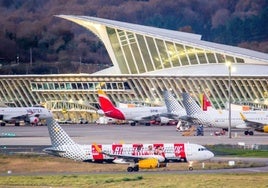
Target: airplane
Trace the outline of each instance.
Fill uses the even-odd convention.
[[[172,94],[171,92],[166,90],[166,91],[163,92],[164,99],[167,109],[168,113],[168,117],[172,119],[178,120],[176,128],[178,132],[184,130],[185,126],[187,126],[187,121],[185,121],[185,118],[187,115],[185,108],[178,102]]]
[[[98,94],[100,106],[105,116],[121,120],[125,120],[129,121],[131,126],[135,126],[138,122],[144,122],[145,120],[145,125],[150,125],[150,120],[155,119],[159,114],[167,112],[166,107],[144,107],[124,108],[119,108],[114,106],[112,102],[108,97],[103,90],[98,90]]]
[[[242,119],[245,123],[244,125],[236,126],[236,128],[250,129],[254,129],[256,131],[261,132],[268,133],[268,124],[262,123],[260,122],[250,121],[243,115],[244,114],[240,112],[240,115]],[[244,134],[247,135],[253,135],[253,131],[246,130]],[[268,122],[268,116],[265,121]]]
[[[203,111],[202,109],[190,95],[190,94],[189,94],[185,92],[182,93],[183,103],[187,113],[187,121],[196,124],[207,126],[212,126],[224,129],[224,130],[228,130],[229,124],[229,111],[227,110],[217,110],[211,107],[207,111]],[[246,111],[242,113],[248,117],[247,119],[251,121],[259,122],[261,119],[263,122],[268,122],[268,111],[254,110],[256,111]],[[240,115],[241,110],[232,110],[231,113],[231,128],[246,128],[245,122],[242,119]],[[250,135],[255,134],[251,131],[247,133]]]
[[[0,118],[1,122],[0,124],[1,126],[5,126],[6,123],[14,123],[16,127],[17,126],[20,126],[20,121],[22,121],[22,120],[31,124],[36,124],[41,120],[47,118],[52,117],[52,113],[47,109],[43,107],[38,107],[40,106],[36,107],[4,107],[0,108]]]
[[[171,115],[171,118],[178,118],[178,117],[186,115],[186,111],[182,106],[175,98],[170,91],[165,90],[163,93],[164,99],[167,109],[168,114],[170,114]],[[172,117],[173,114],[174,117]]]
[[[195,162],[199,162],[208,160],[214,157],[214,154],[203,146],[198,144],[188,143],[170,143],[142,144],[138,143],[132,144],[98,144],[82,145],[75,143],[56,121],[52,118],[45,119],[46,120],[50,138],[52,146],[43,150],[45,152],[51,155],[62,157],[78,161],[101,163],[105,163],[128,164],[127,170],[128,172],[137,171],[140,169],[150,169],[166,167],[168,162],[189,162],[189,170],[193,170],[192,164]]]

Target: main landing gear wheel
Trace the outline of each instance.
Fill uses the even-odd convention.
[[[128,167],[127,170],[128,172],[132,172],[135,171],[135,172],[139,171],[139,167],[137,166],[133,167]]]
[[[189,167],[189,171],[193,171],[193,167]]]
[[[132,169],[137,172],[138,170],[139,172],[139,166],[136,166]]]
[[[245,131],[244,134],[247,135],[252,135],[250,136],[254,135],[254,132],[252,131]]]

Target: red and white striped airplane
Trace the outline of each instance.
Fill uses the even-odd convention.
[[[129,164],[127,171],[130,172],[135,171],[139,171],[139,169],[151,169],[155,168],[166,167],[168,162],[189,162],[189,170],[193,170],[192,163],[199,161],[203,161],[213,158],[214,154],[201,145],[188,143],[166,143],[146,144],[142,143],[130,144],[105,144],[99,145],[95,144],[87,145],[81,145],[74,142],[54,119],[50,118],[46,120],[49,133],[52,145],[52,147],[42,150],[52,155],[68,158],[78,161],[91,162],[110,162],[124,164]]]
[[[108,97],[103,90],[98,90],[99,102],[99,103],[103,112],[105,116],[121,120],[125,120],[129,121],[132,126],[135,126],[137,122],[144,120],[152,120],[149,118],[152,118],[161,114],[166,113],[167,113],[167,111],[166,107],[144,107],[124,108],[119,108],[115,107],[111,100]]]

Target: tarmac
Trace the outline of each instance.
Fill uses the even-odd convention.
[[[82,125],[78,124],[66,125],[65,124],[61,126],[74,141],[80,144],[88,144],[97,143],[101,144],[124,143],[194,143],[204,145],[226,144],[237,145],[241,145],[241,147],[255,147],[259,145],[268,145],[267,133],[254,132],[254,136],[245,136],[243,130],[231,130],[231,138],[229,138],[227,132],[225,135],[215,136],[215,132],[217,132],[221,129],[211,128],[204,128],[204,136],[196,136],[194,131],[191,136],[182,136],[183,133],[176,131],[176,126],[159,126],[155,125],[151,126],[137,125],[139,126],[121,125],[98,125],[94,124]],[[22,145],[26,146],[33,145],[38,146],[51,144],[47,127],[45,126],[23,126],[17,127],[10,125],[4,127],[0,127],[0,146],[15,145]]]

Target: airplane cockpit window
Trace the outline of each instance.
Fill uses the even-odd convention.
[[[198,151],[206,151],[208,149],[204,148],[199,148]]]

